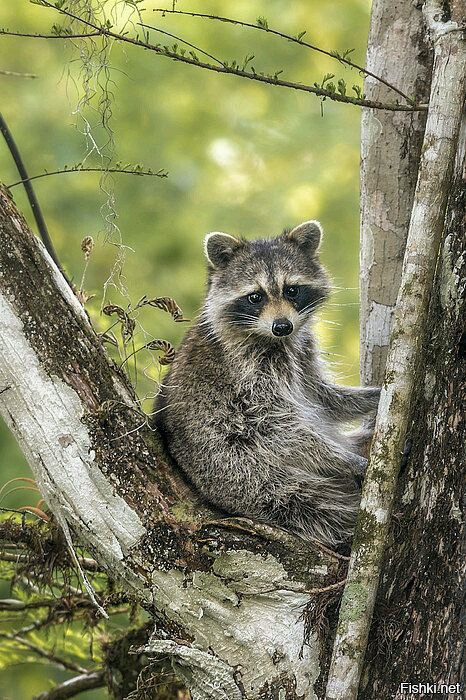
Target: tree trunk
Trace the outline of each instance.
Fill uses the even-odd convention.
[[[312,627],[313,614],[322,608],[319,593],[308,594],[311,589],[327,587],[343,577],[346,559],[322,548],[313,547],[282,531],[247,521],[226,520],[199,502],[166,459],[156,434],[150,430],[124,374],[109,360],[84,311],[40,243],[31,233],[6,191],[0,188],[0,411],[28,459],[40,489],[72,549],[74,542],[82,542],[113,577],[118,577],[128,591],[153,614],[155,631],[145,650],[150,655],[169,655],[190,689],[194,700],[278,699],[291,700],[316,698],[313,687],[321,672],[324,649]],[[334,590],[321,592],[327,603]]]
[[[394,309],[400,284],[401,273],[426,119],[424,112],[399,113],[363,108],[361,132],[361,264],[360,276],[361,378],[363,384],[381,385],[388,347]],[[373,0],[367,55],[367,68],[421,103],[427,103],[429,95],[431,56],[425,41],[425,26],[420,4],[407,0]],[[394,94],[384,85],[367,75],[364,85],[365,94],[371,99],[389,100]]]
[[[466,234],[464,219],[466,199],[466,126],[463,120],[445,223],[442,249],[430,302],[427,336],[422,346],[419,371],[411,403],[410,440],[412,448],[408,464],[400,477],[372,625],[358,698],[362,700],[377,698],[402,698],[460,697],[459,689],[410,688],[409,684],[444,683],[454,686],[464,678],[464,631],[461,627],[464,611],[465,564],[464,559],[464,515],[462,511],[465,477],[464,446],[464,409],[466,342],[464,333]],[[380,162],[373,154],[374,136],[370,126],[372,118],[367,110],[363,126],[362,199],[363,222],[362,279],[362,377],[367,381],[381,382],[392,315],[390,307],[399,287],[399,253],[404,245],[403,235],[390,238],[391,228],[371,224],[375,217],[382,220],[390,210],[401,217],[406,215],[408,204],[406,184],[413,181],[400,178],[400,191],[406,195],[398,200],[394,186],[401,167],[391,160],[392,148]],[[441,15],[445,7],[437,7],[438,13],[433,18],[439,28],[461,36],[457,22],[464,24],[464,6],[451,2],[448,15]],[[405,174],[417,172],[418,160],[415,148],[404,152]],[[390,207],[369,209],[371,202],[389,203]],[[401,59],[398,70],[409,73],[410,65]],[[369,168],[367,164],[371,157],[383,167]],[[407,11],[416,14],[413,3],[405,2]],[[403,152],[397,148],[394,156]]]
[[[402,682],[461,684],[464,680],[464,591],[466,586],[464,507],[465,463],[464,455],[466,376],[466,336],[464,328],[466,313],[465,281],[466,277],[466,126],[464,122],[447,212],[444,243],[429,312],[429,334],[423,349],[423,358],[413,399],[411,437],[413,445],[408,466],[400,480],[388,547],[382,569],[384,573],[378,595],[373,626],[367,653],[361,700],[394,697]],[[405,700],[433,697],[433,690],[426,689],[423,693],[405,692]],[[438,697],[459,698],[460,692],[440,692]]]

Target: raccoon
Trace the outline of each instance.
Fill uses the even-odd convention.
[[[185,336],[155,405],[155,420],[175,461],[207,501],[232,515],[244,516],[281,527],[301,536],[333,547],[351,538],[360,498],[360,489],[366,465],[360,446],[369,436],[368,430],[344,431],[345,422],[375,416],[380,389],[337,386],[328,379],[319,354],[311,322],[316,310],[329,297],[330,281],[317,255],[323,231],[318,221],[308,221],[274,238],[249,241],[220,232],[207,234],[205,241],[208,274],[206,298],[197,321]]]

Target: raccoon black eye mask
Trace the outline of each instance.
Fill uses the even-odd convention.
[[[185,336],[156,403],[156,424],[163,435],[169,451],[190,481],[208,501],[230,514],[241,515],[284,527],[297,534],[333,546],[351,538],[360,498],[360,486],[367,462],[360,452],[369,435],[367,430],[346,431],[346,422],[375,415],[379,397],[379,388],[337,386],[326,375],[311,326],[313,314],[329,295],[330,281],[317,255],[323,231],[317,221],[308,221],[273,238],[250,241],[219,232],[208,234],[205,240],[208,280],[206,297],[199,318]]]

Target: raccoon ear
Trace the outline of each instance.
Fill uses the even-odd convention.
[[[314,255],[319,248],[323,233],[322,225],[317,220],[311,220],[302,223],[287,233],[286,237],[296,243],[301,247],[306,250],[307,254]]]
[[[206,235],[204,242],[205,253],[209,266],[215,269],[225,267],[238,249],[244,246],[244,242],[228,234],[220,232],[213,232]]]

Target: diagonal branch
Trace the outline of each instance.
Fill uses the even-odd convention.
[[[42,647],[37,645],[22,637],[14,633],[0,632],[0,640],[3,639],[15,642],[22,647],[30,651],[37,656],[46,660],[64,669],[74,671],[81,673],[87,673],[87,669],[79,665],[68,659],[62,657]]]
[[[29,181],[27,170],[15,141],[2,114],[0,112],[0,130],[16,165],[19,174],[23,183],[33,215],[35,219],[39,233],[49,254],[66,281],[71,287],[71,284],[62,267],[56,253],[41,209],[33,188]]]
[[[49,171],[22,179],[7,185],[8,189],[10,189],[21,184],[42,178],[55,175],[61,174],[81,172],[91,172],[127,174],[138,176],[146,176],[166,178],[169,174],[164,170],[155,171],[149,170],[144,170],[136,168],[127,168],[111,167],[107,168],[89,167],[82,167],[72,166],[72,167],[60,169],[53,171]]]
[[[106,672],[102,669],[97,671],[85,673],[65,681],[48,691],[45,691],[34,697],[34,700],[65,700],[88,690],[104,687],[106,684]]]
[[[162,13],[162,15],[171,14],[188,16],[213,20],[238,26],[259,30],[305,47],[334,59],[347,66],[357,70],[363,74],[372,77],[382,83],[405,99],[410,104],[414,104],[413,100],[399,89],[381,77],[373,73],[367,69],[351,61],[343,55],[323,49],[306,41],[302,37],[305,35],[297,36],[293,36],[277,30],[270,28],[267,23],[255,24],[223,16],[184,11],[173,9],[154,8],[153,11]],[[141,26],[149,26],[145,24]]]
[[[69,18],[78,21],[103,36],[148,50],[176,61],[214,72],[232,75],[254,81],[275,86],[284,87],[316,95],[324,99],[360,106],[393,111],[423,111],[427,110],[427,105],[403,105],[396,103],[382,103],[341,94],[324,88],[281,79],[276,76],[268,75],[225,65],[212,64],[200,61],[197,56],[193,57],[186,56],[164,47],[114,32],[106,27],[97,25],[77,15],[62,7],[57,7],[46,0],[41,0],[40,5],[52,9]]]

